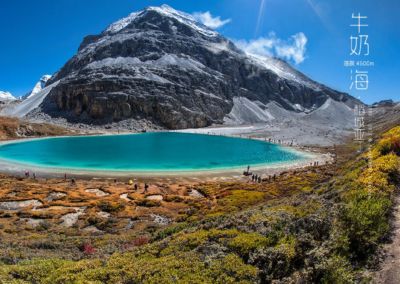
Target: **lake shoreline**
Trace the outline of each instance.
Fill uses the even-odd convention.
[[[57,168],[48,168],[12,162],[0,159],[0,173],[7,174],[14,176],[23,176],[26,171],[30,172],[31,174],[35,173],[37,177],[44,178],[63,178],[66,173],[69,178],[89,179],[98,178],[102,178],[106,179],[111,178],[139,178],[156,179],[181,178],[208,179],[217,178],[236,179],[244,177],[243,173],[247,167],[224,169],[214,169],[198,171],[171,171],[167,172],[157,171],[100,171],[80,170]],[[288,162],[277,165],[251,166],[250,171],[263,177],[279,174],[285,171],[308,167],[313,163],[318,161],[319,165],[323,165],[327,163],[331,163],[333,159],[330,154],[312,153],[313,157],[301,161],[293,162]]]
[[[83,179],[100,178],[149,178],[147,179],[177,178],[181,177],[199,179],[218,178],[237,179],[245,176],[243,174],[247,169],[247,165],[239,166],[230,166],[218,168],[200,169],[187,169],[167,170],[153,169],[137,170],[89,169],[69,167],[44,166],[0,158],[0,172],[14,176],[23,175],[28,172],[37,176],[49,178],[62,178],[65,176]],[[302,157],[300,160],[250,164],[250,171],[264,178],[270,176],[278,174],[285,171],[310,166],[317,162],[320,165],[333,162],[333,158],[331,154],[327,153],[324,154],[308,149],[278,145],[287,151],[296,153]],[[55,137],[30,138],[14,140],[1,141],[0,146],[11,144],[40,140],[65,138],[68,137],[74,138],[83,136],[57,136]],[[87,136],[109,136],[113,134],[99,134],[97,135],[84,135]],[[239,139],[262,140],[260,139],[253,139],[241,137],[233,137]],[[122,133],[118,135],[130,135]],[[203,133],[198,135],[208,135]],[[136,132],[131,135],[136,135]]]

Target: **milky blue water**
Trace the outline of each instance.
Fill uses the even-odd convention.
[[[279,146],[261,141],[228,137],[179,133],[144,133],[144,134],[100,136],[69,137],[40,139],[8,144],[0,146],[0,159],[36,166],[56,168],[108,171],[189,171],[223,169],[252,166],[298,161],[303,159],[303,155]]]

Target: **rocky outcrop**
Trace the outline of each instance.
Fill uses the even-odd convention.
[[[59,84],[53,88],[41,105],[42,111],[54,117],[62,117],[71,122],[82,122],[92,124],[102,124],[129,119],[144,119],[166,128],[172,129],[205,127],[214,123],[223,123],[225,116],[232,111],[234,97],[242,97],[265,104],[275,102],[285,109],[295,112],[310,112],[323,105],[329,98],[352,107],[357,100],[346,94],[337,92],[308,78],[281,60],[270,58],[262,59],[247,55],[236,47],[232,42],[197,22],[189,15],[176,11],[167,6],[149,8],[133,14],[113,24],[100,35],[86,37],[80,46],[78,54],[68,61],[64,67],[49,80],[48,85],[60,80]]]

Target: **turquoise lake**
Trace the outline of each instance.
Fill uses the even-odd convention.
[[[299,153],[280,146],[262,141],[228,137],[181,133],[161,132],[159,133],[149,133],[126,135],[98,136],[88,136],[53,138],[39,139],[20,142],[13,142],[0,146],[0,159],[27,165],[64,169],[79,169],[93,171],[193,171],[236,168],[240,167],[255,166],[299,161],[305,158]]]

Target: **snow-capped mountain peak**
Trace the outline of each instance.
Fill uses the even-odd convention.
[[[183,24],[190,26],[191,28],[204,35],[213,37],[218,35],[219,34],[206,26],[198,22],[192,15],[182,12],[176,10],[169,6],[164,4],[160,7],[149,7],[148,10],[156,11],[157,12],[163,15],[174,19]]]
[[[110,26],[102,34],[86,36],[76,54],[50,80],[47,84],[59,81],[58,85],[42,100],[39,110],[49,115],[86,123],[117,121],[128,119],[148,119],[160,126],[171,129],[201,127],[223,122],[226,115],[230,113],[235,104],[241,104],[233,114],[243,122],[247,119],[254,120],[268,120],[272,117],[279,117],[260,110],[273,103],[280,106],[285,112],[306,114],[314,111],[330,99],[351,107],[356,103],[355,99],[348,95],[329,88],[312,80],[283,61],[273,58],[265,58],[247,54],[227,38],[197,22],[193,16],[164,5],[160,7],[150,7],[134,13]],[[254,116],[238,117],[242,110],[254,112]]]
[[[187,25],[201,34],[206,36],[213,37],[217,36],[219,34],[206,26],[198,22],[192,15],[182,12],[176,10],[169,6],[165,4],[159,7],[152,6],[145,9],[141,11],[132,13],[128,16],[110,25],[105,31],[105,33],[113,34],[119,32],[125,28],[134,21],[146,15],[148,11],[153,11],[167,17],[172,18],[183,24]]]
[[[53,76],[51,75],[43,75],[40,80],[40,81],[45,83]]]
[[[25,98],[29,98],[35,95],[41,91],[45,86],[47,82],[52,76],[50,75],[43,75],[41,78],[35,85],[31,92],[26,95]]]
[[[9,92],[1,91],[0,91],[0,101],[12,101],[17,99]]]

